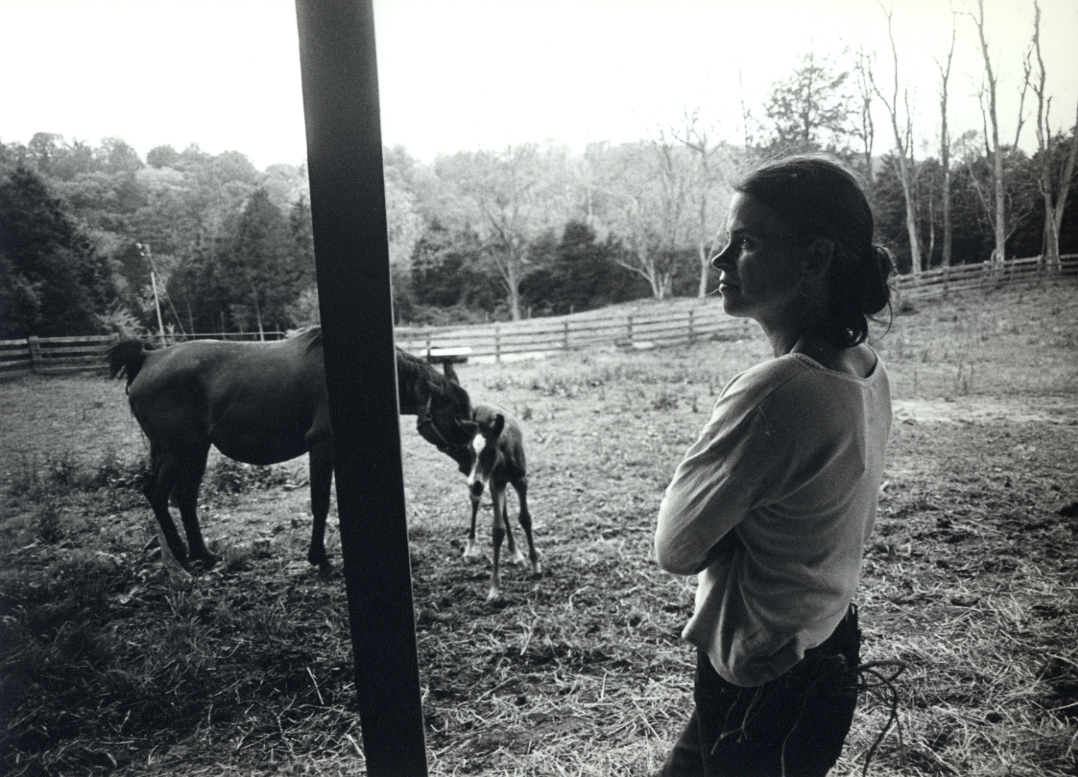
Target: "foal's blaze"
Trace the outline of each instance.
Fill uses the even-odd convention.
[[[466,475],[472,506],[471,524],[464,555],[469,558],[480,554],[475,542],[477,514],[484,488],[490,488],[493,511],[492,539],[493,557],[491,586],[486,600],[493,601],[500,597],[500,550],[503,539],[507,539],[511,563],[519,564],[524,562],[524,557],[516,546],[507,518],[506,485],[511,484],[517,493],[520,507],[519,522],[526,536],[532,574],[541,575],[541,567],[533,539],[531,518],[527,504],[527,476],[521,429],[515,420],[502,409],[488,405],[473,405],[473,417],[479,426],[471,446],[461,446],[450,452]]]

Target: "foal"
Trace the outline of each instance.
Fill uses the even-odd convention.
[[[531,518],[527,504],[527,475],[521,428],[506,411],[490,405],[473,404],[473,419],[478,425],[478,430],[471,446],[454,446],[446,451],[457,461],[462,473],[466,474],[472,506],[470,529],[464,557],[481,555],[476,543],[476,518],[484,488],[489,484],[493,508],[492,542],[493,550],[493,563],[491,583],[487,601],[496,601],[500,595],[500,550],[503,539],[507,539],[511,563],[524,563],[524,557],[516,546],[508,521],[506,498],[506,485],[511,484],[517,493],[520,507],[519,522],[526,536],[532,573],[536,575],[541,574],[541,566],[533,539]]]

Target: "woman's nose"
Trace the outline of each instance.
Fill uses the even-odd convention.
[[[730,260],[730,253],[733,244],[731,243],[725,248],[713,257],[710,261],[711,266],[716,269],[732,266],[732,262]]]

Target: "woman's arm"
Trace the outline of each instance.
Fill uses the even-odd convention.
[[[751,507],[754,488],[752,483],[736,476],[731,471],[729,456],[722,452],[723,446],[704,436],[692,447],[677,468],[660,506],[655,539],[656,556],[660,566],[671,573],[684,575],[695,574],[707,566],[727,549],[731,530],[742,521]]]

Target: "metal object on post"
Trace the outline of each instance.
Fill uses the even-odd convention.
[[[296,0],[316,261],[342,546],[367,773],[373,777],[423,777],[427,774],[401,459],[377,78],[372,0]]]

